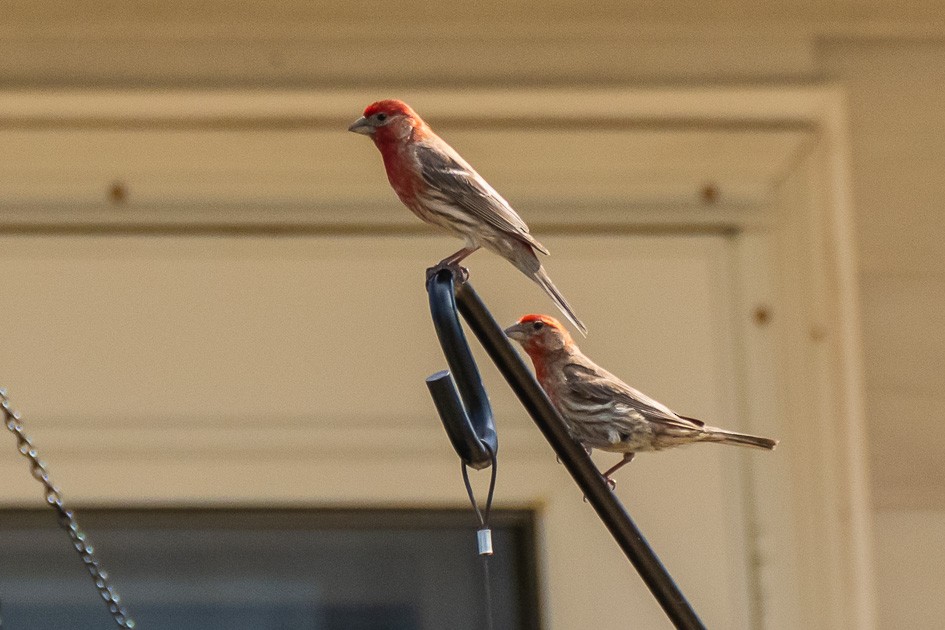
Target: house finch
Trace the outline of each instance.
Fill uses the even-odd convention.
[[[706,425],[698,420],[678,415],[666,406],[636,390],[597,365],[582,353],[564,327],[552,317],[541,315],[525,315],[514,325],[504,330],[507,336],[521,343],[534,364],[537,380],[567,424],[572,436],[590,452],[593,448],[624,454],[623,459],[603,474],[609,483],[613,483],[611,477],[622,466],[630,462],[638,451],[660,450],[694,442],[715,442],[756,447],[771,450],[778,444],[776,440],[738,433]]]
[[[381,100],[367,107],[363,115],[349,127],[349,131],[370,136],[381,153],[390,184],[401,201],[423,221],[439,227],[465,241],[465,247],[442,261],[439,265],[455,265],[482,246],[506,259],[545,290],[555,304],[584,335],[587,329],[549,278],[537,257],[536,250],[547,256],[548,250],[531,235],[526,224],[506,201],[451,147],[434,133],[426,123],[406,104],[397,100]]]

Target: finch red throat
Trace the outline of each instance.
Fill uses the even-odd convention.
[[[504,258],[539,285],[574,326],[584,334],[588,331],[550,279],[535,252],[547,255],[549,251],[529,233],[529,228],[507,201],[496,192],[456,151],[434,133],[428,125],[406,104],[398,100],[382,100],[368,106],[361,117],[349,127],[349,131],[370,136],[381,153],[390,185],[404,205],[422,220],[464,240],[464,247],[442,261],[439,265],[456,265],[479,248],[484,247]]]
[[[701,421],[676,414],[666,406],[631,387],[587,358],[573,341],[567,330],[554,318],[543,315],[525,315],[514,325],[505,330],[506,335],[520,343],[533,362],[537,380],[568,426],[573,438],[583,445],[589,452],[594,448],[623,454],[623,460],[602,474],[612,484],[612,476],[618,469],[632,460],[636,452],[659,450],[696,442],[715,442],[774,450],[777,440],[733,432],[706,425]]]

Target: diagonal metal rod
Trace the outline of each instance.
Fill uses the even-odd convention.
[[[688,630],[705,629],[703,624],[631,518],[629,514],[613,493],[587,453],[570,435],[562,419],[478,295],[469,283],[462,283],[456,291],[458,308],[474,333],[588,500],[637,571],[676,628]]]

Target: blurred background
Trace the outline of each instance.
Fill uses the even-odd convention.
[[[783,439],[774,454],[701,446],[640,458],[620,476],[617,491],[710,628],[941,628],[945,572],[936,552],[945,532],[945,422],[945,258],[941,253],[945,157],[945,6],[928,0],[595,2],[517,0],[461,6],[415,0],[400,4],[198,1],[135,2],[12,0],[0,7],[0,260],[2,291],[0,377],[69,501],[89,512],[89,531],[141,628],[482,628],[482,587],[465,488],[421,379],[444,366],[427,315],[422,270],[460,246],[421,225],[393,196],[371,142],[344,131],[370,101],[404,97],[515,206],[552,253],[547,270],[592,331],[583,349],[627,381],[685,414]],[[667,627],[660,611],[496,373],[482,360],[501,435],[495,574],[498,628]],[[106,627],[109,622],[11,440],[0,451],[0,616],[9,628]],[[474,283],[501,323],[554,306],[505,263],[480,252],[469,260]]]

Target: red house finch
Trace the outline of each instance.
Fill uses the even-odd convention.
[[[624,454],[623,459],[603,474],[611,484],[611,477],[618,469],[632,460],[636,452],[658,450],[695,442],[718,442],[773,450],[777,444],[776,440],[733,432],[709,426],[698,420],[678,415],[666,406],[636,390],[597,365],[582,353],[564,327],[552,317],[541,315],[525,315],[514,325],[505,330],[506,335],[520,343],[532,360],[538,381],[567,424],[574,438],[589,451],[594,448]]]
[[[500,255],[542,287],[568,319],[585,335],[587,329],[549,278],[535,252],[548,255],[548,250],[531,235],[526,224],[506,201],[452,148],[434,133],[426,123],[406,104],[397,100],[381,100],[367,107],[363,115],[349,127],[349,131],[370,136],[382,155],[389,182],[401,201],[423,221],[439,227],[465,241],[465,247],[442,261],[439,265],[455,265],[482,246]]]

